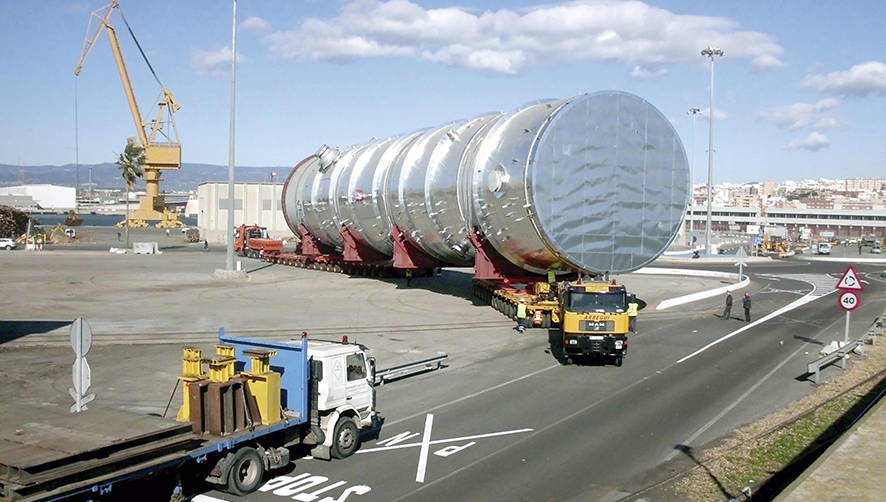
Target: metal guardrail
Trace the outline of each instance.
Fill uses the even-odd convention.
[[[846,359],[849,353],[855,350],[859,345],[863,345],[868,338],[871,338],[872,344],[876,344],[877,336],[881,336],[885,334],[884,329],[884,324],[886,324],[886,314],[875,319],[864,335],[860,338],[850,342],[834,351],[807,364],[807,375],[812,375],[812,380],[815,384],[819,384],[820,370],[825,367],[836,362],[840,362],[840,367],[845,370],[846,366]]]
[[[448,354],[441,352],[436,356],[408,363],[398,365],[387,368],[376,370],[374,384],[377,385],[382,385],[387,381],[406,377],[415,374],[440,369],[443,365],[443,360],[448,358]]]

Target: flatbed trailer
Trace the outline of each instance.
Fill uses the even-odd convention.
[[[73,415],[66,409],[20,405],[6,406],[0,420],[0,501],[108,500],[128,482],[155,476],[173,480],[170,501],[183,501],[182,480],[196,479],[213,483],[232,493],[242,495],[256,490],[266,471],[289,464],[289,446],[301,443],[312,446],[315,458],[345,458],[359,447],[359,431],[379,425],[374,405],[374,360],[366,355],[365,347],[353,344],[315,341],[309,358],[307,337],[289,343],[229,336],[220,329],[218,355],[210,359],[188,359],[190,347],[184,349],[182,381],[186,390],[179,421],[97,406]],[[183,369],[192,361],[200,373],[203,363],[215,364],[225,379],[191,374]],[[323,372],[323,365],[342,367],[346,358],[349,363],[348,381],[333,371]],[[233,373],[245,356],[254,358],[252,370]],[[283,374],[270,370],[269,359],[280,354],[276,365],[285,368]],[[250,378],[260,383],[253,390]],[[263,362],[262,368],[255,368],[257,360]],[[276,387],[265,383],[276,380]],[[261,389],[271,390],[262,396]]]
[[[214,455],[236,450],[242,445],[260,443],[262,438],[285,431],[299,424],[289,420],[273,426],[262,426],[230,436],[218,437],[194,434],[189,423],[115,410],[87,410],[89,419],[74,414],[45,416],[39,420],[22,424],[13,441],[3,437],[0,458],[0,497],[5,501],[39,501],[97,499],[113,497],[115,488],[123,483],[148,476],[175,472],[189,464],[204,464]],[[51,449],[40,445],[55,444]]]

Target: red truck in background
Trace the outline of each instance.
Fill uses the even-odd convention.
[[[234,249],[241,256],[256,258],[260,258],[266,255],[280,253],[283,249],[283,241],[269,238],[266,227],[261,227],[257,225],[241,225],[236,230],[235,234]]]

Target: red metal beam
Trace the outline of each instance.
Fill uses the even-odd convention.
[[[355,235],[353,231],[347,225],[342,225],[340,229],[341,234],[345,243],[343,253],[343,258],[345,262],[356,263],[379,262],[388,259],[384,255],[360,242]]]
[[[469,234],[469,239],[476,249],[474,260],[475,279],[497,280],[502,281],[506,284],[517,283],[528,283],[546,280],[546,277],[532,274],[506,260],[485,238],[475,226]]]
[[[442,266],[437,260],[427,255],[408,239],[406,235],[395,225],[391,232],[394,243],[393,260],[394,268],[407,270],[430,269],[437,267]]]
[[[299,254],[306,256],[316,256],[326,254],[333,252],[332,248],[321,242],[311,234],[304,224],[300,224],[298,227],[299,236],[301,240]]]

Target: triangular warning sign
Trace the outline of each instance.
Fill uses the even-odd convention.
[[[858,278],[857,274],[853,266],[851,264],[844,273],[837,285],[835,289],[857,291],[864,291],[864,285]]]

